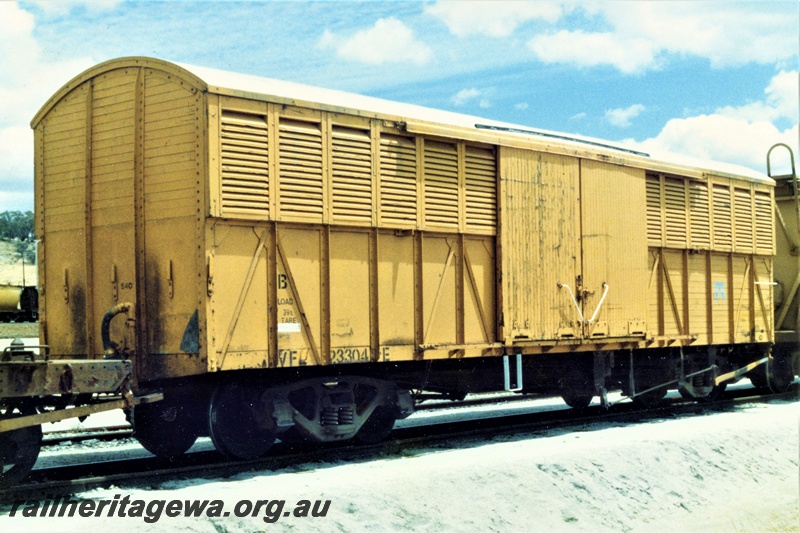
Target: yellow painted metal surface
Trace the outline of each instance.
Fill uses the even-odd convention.
[[[687,344],[765,342],[771,340],[773,220],[771,185],[688,169],[683,173],[664,173],[679,166],[651,165],[637,157],[610,157],[518,137],[494,144],[484,141],[500,137],[453,126],[430,127],[368,112],[213,89],[183,69],[156,61],[135,60],[92,69],[59,92],[35,119],[37,232],[41,239],[42,335],[56,353],[100,358],[100,321],[107,308],[122,301],[135,302],[134,321],[114,321],[111,335],[123,347],[136,350],[139,377],[149,379],[222,370],[495,355],[509,349],[525,353]]]

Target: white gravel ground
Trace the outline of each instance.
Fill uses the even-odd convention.
[[[34,510],[32,502],[19,505],[13,518],[11,506],[0,506],[0,531],[193,531],[200,532],[277,530],[360,531],[641,531],[800,532],[800,507],[798,429],[800,402],[775,402],[768,404],[749,404],[733,411],[653,421],[629,426],[603,423],[574,433],[556,430],[493,438],[481,443],[456,441],[453,449],[432,446],[379,460],[359,463],[317,463],[282,471],[241,474],[227,479],[202,479],[161,483],[147,490],[114,488],[81,493],[75,499],[128,500],[127,515],[139,504],[142,516],[120,516],[121,503],[110,518],[107,507],[100,517],[37,518],[21,516]],[[221,516],[167,517],[166,501],[205,500],[219,500]],[[299,501],[331,500],[325,517],[298,517],[291,515]],[[250,505],[242,500],[269,500],[255,516],[236,517]]]

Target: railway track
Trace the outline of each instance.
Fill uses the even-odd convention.
[[[92,440],[108,441],[132,437],[132,428],[127,424],[72,430],[45,432],[42,442],[42,449],[67,443],[79,443]],[[415,407],[416,412],[454,409],[460,409],[477,406],[521,402],[538,398],[538,396],[509,393],[493,393],[480,395],[456,402],[446,399],[429,399]]]
[[[401,454],[406,455],[425,447],[443,444],[453,448],[478,446],[488,438],[504,435],[529,434],[534,439],[539,432],[554,430],[590,431],[608,423],[627,424],[668,417],[672,418],[706,412],[725,411],[746,403],[799,399],[800,385],[795,384],[787,394],[760,395],[752,389],[732,390],[721,400],[701,404],[678,400],[658,408],[642,409],[631,403],[614,404],[608,411],[596,405],[582,410],[562,409],[456,421],[432,422],[412,427],[402,426],[395,429],[388,441],[373,445],[346,443],[323,445],[289,445],[278,442],[267,456],[252,461],[229,461],[212,450],[193,452],[172,460],[150,457],[77,464],[34,470],[26,483],[0,492],[0,501],[10,502],[25,499],[62,496],[91,489],[112,486],[132,487],[147,486],[160,481],[189,478],[200,475],[204,477],[225,477],[250,471],[274,471],[287,468],[303,469],[303,465],[321,462],[343,461],[354,462]]]

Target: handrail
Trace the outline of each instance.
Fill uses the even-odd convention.
[[[572,291],[569,285],[558,282],[557,285],[560,288],[566,288],[570,296],[576,310],[580,318],[580,324],[584,323],[585,319],[582,312]]]
[[[604,291],[599,303],[592,317],[588,322],[590,324],[594,322],[607,295],[609,290],[609,285],[604,281],[602,285],[604,290]]]

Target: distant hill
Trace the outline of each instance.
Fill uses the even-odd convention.
[[[2,240],[0,240],[0,284],[33,285],[37,285],[37,266],[26,261],[24,267],[24,277],[23,274],[23,263],[17,250],[18,243]]]

